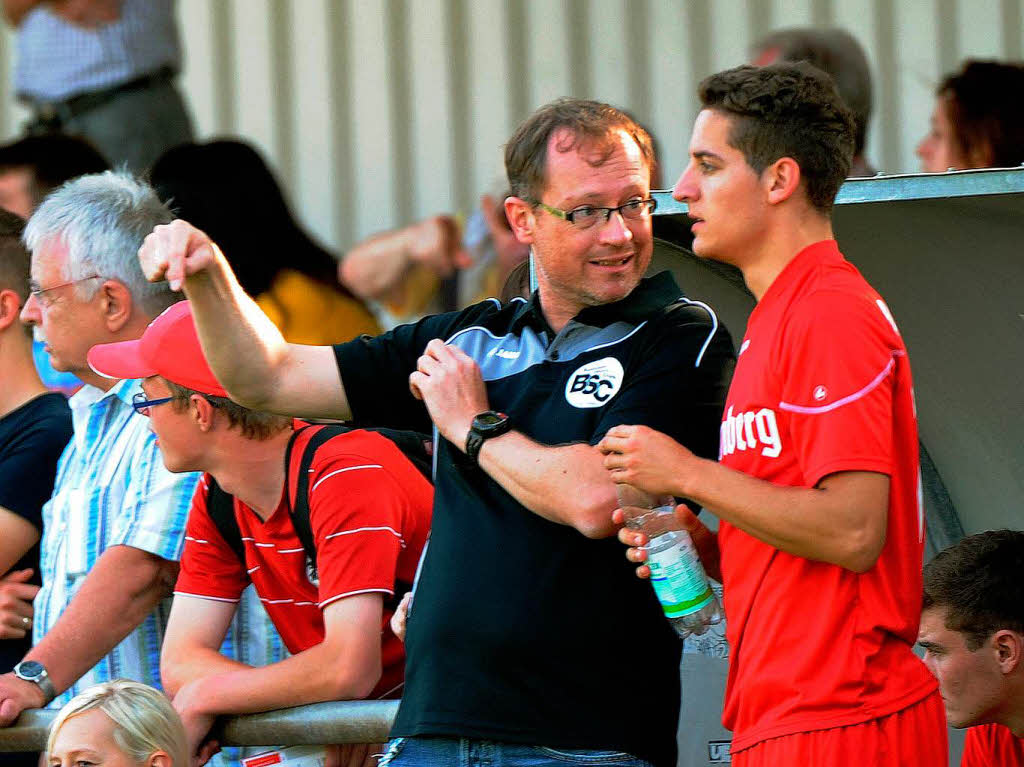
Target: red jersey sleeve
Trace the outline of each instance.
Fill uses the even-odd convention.
[[[777,407],[790,417],[792,438],[806,485],[813,486],[823,477],[834,472],[862,470],[892,474],[893,442],[893,400],[896,355],[905,353],[883,303],[868,295],[835,291],[821,291],[800,302],[789,317],[780,339],[781,400]]]
[[[207,512],[208,475],[203,475],[195,491],[186,527],[185,543],[180,562],[180,570],[174,593],[219,601],[237,602],[242,592],[250,582],[243,563],[239,561],[234,551],[223,538]]]
[[[321,608],[344,597],[370,592],[393,595],[398,558],[407,544],[403,530],[409,507],[408,495],[399,478],[388,469],[388,457],[365,450],[365,454],[337,453],[316,464],[310,480],[310,521],[317,552],[317,568],[319,575],[319,603]],[[391,450],[400,457],[396,447]]]
[[[987,724],[968,728],[966,734],[960,767],[1024,767],[1024,739],[1016,737],[1004,724]]]

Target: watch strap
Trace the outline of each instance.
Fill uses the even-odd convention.
[[[474,465],[478,465],[478,459],[479,453],[486,438],[472,429],[468,432],[465,446],[466,454]]]
[[[56,698],[57,693],[46,669],[37,661],[33,661],[41,668],[41,672],[37,675],[31,676],[24,674],[20,669],[21,663],[17,664],[12,670],[18,678],[35,684],[42,692],[44,696],[43,706],[48,704]]]

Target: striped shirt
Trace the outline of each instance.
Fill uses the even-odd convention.
[[[43,532],[40,557],[43,585],[35,600],[34,644],[52,629],[101,555],[111,546],[129,545],[169,560],[179,560],[183,548],[186,519],[199,474],[172,474],[166,470],[147,418],[134,413],[130,400],[142,388],[135,379],[117,382],[107,393],[88,384],[70,399],[74,433],[58,464],[54,494],[43,508]],[[159,665],[160,648],[170,606],[170,599],[163,601],[144,622],[48,707],[55,709],[89,686],[116,678],[129,678],[160,688]],[[240,605],[221,652],[250,665],[264,665],[286,657],[282,643],[255,595],[250,592]]]
[[[120,20],[94,29],[76,26],[57,15],[44,3],[33,9],[18,28],[15,85],[18,94],[43,102],[60,101],[82,93],[102,90],[154,72],[165,66],[178,70],[181,61],[180,46],[174,12],[174,0],[122,0]]]

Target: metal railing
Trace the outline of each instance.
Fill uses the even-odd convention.
[[[316,744],[373,743],[385,742],[398,708],[398,701],[351,701],[314,704],[256,714],[220,718],[211,733],[223,746],[266,746]],[[55,709],[25,711],[11,727],[0,730],[0,752],[41,751],[45,746],[49,726],[56,714]]]

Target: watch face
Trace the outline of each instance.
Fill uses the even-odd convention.
[[[504,420],[504,417],[500,414],[493,411],[488,411],[481,414],[477,417],[480,426],[487,427],[499,424]]]
[[[19,664],[18,669],[21,675],[28,678],[35,678],[41,675],[44,671],[43,667],[40,663],[33,661],[24,661]]]

